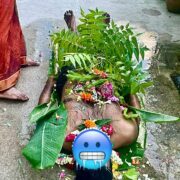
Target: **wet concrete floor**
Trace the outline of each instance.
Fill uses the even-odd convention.
[[[155,85],[149,89],[145,97],[145,105],[146,109],[152,110],[173,115],[180,116],[180,97],[177,90],[170,77],[171,74],[179,71],[178,66],[180,50],[179,46],[180,36],[180,15],[168,13],[163,0],[153,0],[149,1],[143,0],[114,0],[104,1],[100,0],[96,1],[90,0],[60,0],[62,1],[52,0],[41,1],[33,0],[17,0],[20,18],[27,44],[28,54],[31,57],[41,62],[41,67],[27,68],[22,70],[20,79],[16,87],[26,93],[30,98],[29,102],[25,103],[20,103],[9,101],[4,101],[0,100],[0,163],[0,180],[56,180],[58,172],[61,171],[59,167],[43,171],[34,171],[22,156],[21,151],[22,147],[27,143],[33,129],[33,127],[28,121],[28,115],[37,103],[39,95],[42,89],[47,77],[48,60],[51,54],[49,46],[50,45],[49,34],[60,29],[65,27],[63,16],[65,10],[72,9],[79,18],[80,6],[85,10],[96,7],[109,12],[116,22],[121,23],[130,22],[134,27],[143,28],[144,31],[150,31],[158,34],[157,39],[159,45],[156,50],[160,49],[159,53],[157,53],[151,61],[152,66],[150,70]],[[148,135],[145,166],[141,170],[141,179],[147,179],[146,174],[152,179],[158,179],[176,180],[180,179],[180,135],[179,131],[180,127],[180,123],[174,123],[170,124],[148,124]],[[68,172],[70,179],[73,179],[72,173]]]

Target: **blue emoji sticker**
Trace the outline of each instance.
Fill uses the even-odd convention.
[[[109,138],[106,134],[101,131],[97,129],[87,129],[89,130],[82,131],[76,138],[73,144],[73,154],[74,158],[76,161],[76,163],[82,167],[89,169],[98,169],[102,167],[103,165],[104,167],[111,157],[112,151],[112,144]]]

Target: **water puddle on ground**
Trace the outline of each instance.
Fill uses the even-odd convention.
[[[154,85],[153,87],[149,88],[148,92],[146,96],[146,101],[145,105],[146,109],[158,112],[176,116],[180,117],[180,95],[178,90],[179,86],[180,60],[180,44],[168,43],[163,45],[159,45],[158,51],[153,60],[150,70]],[[147,158],[154,169],[158,178],[159,179],[163,178],[169,180],[180,179],[180,123],[158,124],[154,124],[148,124],[148,134],[146,156]],[[151,176],[154,177],[154,175]]]

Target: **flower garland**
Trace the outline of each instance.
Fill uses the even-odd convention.
[[[108,74],[102,71],[97,69],[93,69],[92,72],[95,75],[107,81],[101,81],[104,83],[98,83],[93,80],[91,81],[87,81],[83,83],[82,82],[77,84],[71,89],[70,93],[73,94],[77,95],[77,101],[83,101],[87,103],[91,103],[99,105],[101,107],[102,105],[114,102],[120,102],[119,98],[117,98],[114,94],[113,84],[108,81]],[[114,131],[114,130],[109,120],[108,122],[103,122],[103,120],[99,120],[85,119],[82,125],[78,126],[82,128],[79,130],[74,131],[67,135],[64,142],[68,142],[73,143],[73,142],[79,133],[83,130],[89,128],[97,128],[108,135],[110,139]],[[118,168],[123,164],[123,162],[120,157],[119,153],[113,150],[111,158],[112,166],[113,177],[116,179],[121,179],[123,174],[120,172]],[[63,154],[57,159],[57,164],[62,165],[66,165],[66,166],[74,163],[74,159],[70,156],[66,156]],[[137,115],[131,112],[129,112],[128,108],[124,105],[120,104],[119,108],[126,119],[132,119],[137,117]],[[132,165],[136,165],[138,162],[136,158],[132,158]]]
[[[89,128],[97,128],[101,130],[103,132],[107,134],[109,138],[110,138],[114,131],[112,125],[107,122],[105,120],[103,125],[102,121],[104,120],[96,120],[86,119],[88,120],[84,120],[83,127],[83,129],[74,131],[67,135],[65,139],[66,142],[70,142],[72,143],[78,134],[83,130]],[[120,153],[116,152],[117,151],[112,150],[111,160],[112,164],[112,171],[114,179],[122,179],[126,173],[127,172],[121,171],[118,169],[125,163],[128,164],[129,167],[134,166],[136,166],[140,164],[140,157],[134,156],[131,157],[132,162],[131,163],[126,161],[126,159],[125,158],[125,162],[122,161]],[[74,159],[72,155],[68,155],[64,154],[61,153],[58,158],[56,162],[58,165],[63,166],[65,165],[68,168],[72,170],[74,167]],[[61,177],[64,176],[64,172],[61,172]],[[136,173],[136,169],[132,172]],[[101,122],[101,124],[99,127],[99,122]],[[131,151],[132,153],[132,150]]]
[[[106,72],[93,68],[89,74],[89,75],[93,74],[95,76],[94,79],[86,81],[81,82],[80,79],[78,79],[74,80],[75,85],[74,86],[70,91],[69,95],[70,94],[73,94],[77,96],[77,101],[83,101],[87,103],[91,103],[96,104],[100,107],[101,107],[106,104],[111,104],[112,102],[116,102],[120,103],[120,98],[116,96],[115,95],[113,84],[111,82],[110,83],[108,78],[109,76]],[[134,113],[127,108],[127,105],[124,105],[120,104],[120,109],[122,110],[123,114],[123,116],[127,119],[133,119],[138,117],[138,115]],[[70,80],[74,81],[70,78],[69,80]],[[80,83],[77,83],[77,81],[79,82],[80,80]]]

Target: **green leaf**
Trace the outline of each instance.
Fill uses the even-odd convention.
[[[178,117],[167,115],[159,113],[152,112],[140,109],[137,109],[133,107],[128,107],[131,109],[135,111],[141,118],[143,120],[147,122],[153,122],[157,123],[168,122],[175,122],[180,121],[180,118]]]
[[[138,44],[137,40],[135,36],[132,37],[132,42],[136,48],[138,48]]]
[[[59,123],[59,125],[63,125],[62,122],[62,120],[65,124],[67,122],[65,121],[68,117],[67,116],[67,111],[63,103],[61,103],[58,107],[56,111],[48,118],[48,122],[58,125]]]
[[[69,55],[69,56],[66,57],[69,58],[69,59],[75,68],[76,68],[76,63],[74,57]]]
[[[84,82],[89,81],[93,79],[94,79],[95,75],[91,74],[84,74],[72,71],[68,71],[68,75],[67,76],[69,80],[73,81]]]
[[[97,126],[101,127],[102,126],[106,124],[108,124],[112,121],[109,119],[102,119],[100,120],[96,120],[96,122],[95,122]],[[78,130],[81,131],[87,127],[83,124],[81,124],[80,126],[79,124]]]
[[[131,112],[128,112],[128,108],[125,108],[123,112],[123,116],[127,119],[134,119],[138,117],[139,117],[139,115]]]
[[[139,172],[134,168],[132,168],[127,171],[128,172],[123,173],[123,180],[137,180],[139,175]]]
[[[140,48],[140,52],[142,59],[144,59],[145,51],[144,53],[144,48]]]
[[[134,81],[131,83],[131,94],[136,94],[139,90],[139,86],[138,82]]]
[[[50,105],[52,104],[43,104],[41,105],[36,106],[30,114],[30,121],[31,123],[35,123],[40,120],[53,113],[57,110],[57,105],[55,104]]]
[[[26,159],[31,163],[32,167],[39,169],[44,169],[50,167],[54,165],[59,153],[61,150],[64,140],[66,131],[67,121],[67,114],[66,110],[61,107],[61,110],[59,110],[61,118],[59,120],[55,119],[54,115],[45,121],[42,121],[38,122],[37,127],[33,136],[30,141],[23,150],[22,152]]]
[[[78,62],[79,67],[83,68],[82,67],[81,60],[77,54],[75,54],[74,59],[75,57],[77,64]]]
[[[98,87],[107,81],[107,79],[101,79],[97,80],[92,80],[94,81],[87,86],[88,89],[92,87]]]
[[[106,124],[109,124],[111,121],[111,119],[100,119],[102,120],[97,120],[96,122],[96,126],[97,125],[100,127]]]

